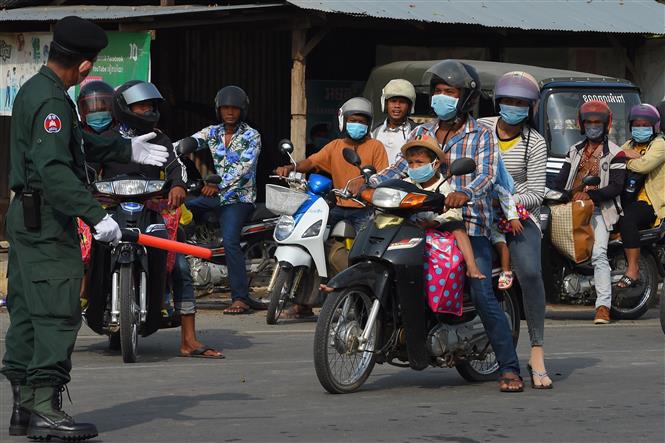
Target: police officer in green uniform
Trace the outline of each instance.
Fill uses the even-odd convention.
[[[56,23],[47,65],[25,83],[16,96],[12,113],[10,147],[11,151],[10,186],[15,193],[7,214],[7,233],[9,238],[8,291],[7,303],[10,319],[2,371],[11,383],[14,400],[9,435],[26,435],[30,438],[81,440],[97,436],[95,425],[78,423],[62,411],[62,390],[70,380],[71,356],[81,321],[79,297],[83,269],[75,216],[93,227],[96,240],[117,244],[121,236],[119,226],[101,207],[86,188],[85,160],[133,162],[162,166],[168,155],[166,147],[149,143],[154,133],[131,139],[105,138],[83,132],[73,103],[65,91],[83,80],[90,72],[98,54],[107,44],[106,34],[99,26],[78,17],[66,17]]]

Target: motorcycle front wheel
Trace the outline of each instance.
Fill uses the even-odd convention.
[[[377,317],[363,351],[359,349],[360,340],[366,325],[372,305],[373,299],[366,289],[359,287],[352,287],[338,292],[334,292],[328,295],[322,308],[316,328],[314,340],[314,361],[316,374],[321,385],[329,392],[335,394],[351,393],[357,390],[366,381],[374,367],[376,359],[376,352],[381,324],[380,316]]]
[[[138,332],[140,317],[139,308],[136,302],[136,284],[133,271],[131,264],[122,264],[119,271],[118,296],[120,307],[120,345],[123,361],[125,363],[134,363],[137,359],[137,354]]]
[[[281,313],[287,305],[289,296],[293,283],[296,269],[289,267],[280,267],[273,286],[269,292],[269,302],[266,315],[266,322],[270,325],[275,325]]]
[[[665,333],[665,287],[661,290],[660,303],[660,318],[661,330],[662,328],[664,335]]]
[[[492,349],[490,348],[484,359],[480,360],[464,361],[459,363],[455,366],[458,372],[466,381],[473,382],[491,381],[496,379],[499,366],[496,356]],[[512,288],[507,290],[501,291],[501,306],[505,314],[512,332],[514,346],[517,346],[520,332],[520,314],[518,301],[515,289]]]

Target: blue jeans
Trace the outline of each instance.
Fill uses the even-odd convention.
[[[541,256],[541,231],[532,220],[528,219],[522,222],[524,229],[520,235],[506,234],[506,238],[510,253],[511,261],[522,290],[522,295],[531,346],[543,346],[546,294],[542,275]]]
[[[513,342],[511,329],[505,314],[498,301],[493,291],[492,272],[492,246],[489,238],[482,236],[469,236],[476,262],[481,273],[488,277],[484,279],[469,279],[472,299],[481,319],[500,367],[500,373],[513,372],[519,375],[520,371],[518,359]]]
[[[254,205],[250,203],[234,203],[220,206],[219,213],[219,218],[220,228],[222,235],[231,291],[231,296],[233,301],[239,300],[249,305],[249,290],[247,278],[245,256],[240,245],[241,232],[245,222],[251,215],[254,209]]]
[[[352,224],[356,232],[356,235],[367,226],[371,213],[369,208],[347,208],[336,206],[330,211],[328,224],[332,230],[339,221],[346,220]]]
[[[185,255],[181,254],[176,254],[176,261],[171,275],[173,300],[176,313],[183,315],[196,314],[195,297],[190,268]]]

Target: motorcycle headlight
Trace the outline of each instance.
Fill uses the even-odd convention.
[[[146,180],[128,179],[130,180],[118,180],[113,182],[113,187],[116,195],[121,195],[125,196],[136,195],[144,194],[146,189]]]
[[[164,187],[165,181],[161,180],[150,180],[152,181],[148,181],[145,189],[145,193],[154,193],[160,191]]]
[[[281,241],[289,237],[293,231],[296,225],[294,218],[290,216],[282,215],[279,220],[275,228],[274,235],[276,240]]]
[[[371,203],[375,206],[383,208],[399,208],[402,201],[407,195],[408,193],[399,190],[388,188],[376,188],[373,193]]]
[[[108,181],[103,181],[99,182],[96,182],[94,185],[96,189],[99,193],[108,194],[112,194],[114,193],[113,189],[113,185],[112,182]]]
[[[320,220],[310,226],[304,233],[302,237],[305,238],[314,237],[318,236],[321,230],[323,224],[322,220]]]

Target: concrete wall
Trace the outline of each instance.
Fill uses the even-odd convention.
[[[643,46],[638,49],[636,56],[636,61],[635,65],[638,76],[637,81],[642,90],[642,100],[647,103],[656,104],[665,98],[665,38],[649,40]]]

